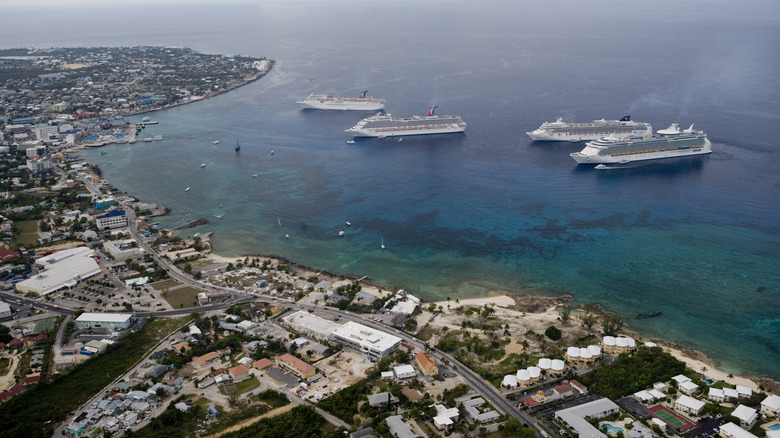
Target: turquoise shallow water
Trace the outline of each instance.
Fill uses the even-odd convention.
[[[388,287],[404,287],[429,299],[479,296],[511,290],[547,295],[572,294],[578,303],[593,301],[621,314],[641,333],[683,343],[720,360],[727,369],[780,378],[780,271],[780,174],[776,173],[780,85],[778,4],[754,0],[748,8],[724,2],[708,8],[668,2],[614,6],[610,3],[522,5],[498,2],[486,8],[462,2],[444,12],[434,4],[325,5],[274,3],[216,9],[202,4],[189,9],[184,24],[176,7],[123,11],[137,24],[131,29],[101,29],[102,21],[69,35],[36,34],[26,36],[47,45],[154,44],[184,45],[215,53],[239,53],[276,59],[276,67],[268,77],[228,94],[152,115],[161,124],[147,128],[145,135],[163,135],[164,141],[83,152],[116,186],[147,201],[163,203],[175,212],[159,222],[171,227],[201,216],[213,221],[188,233],[214,231],[219,254],[277,254],[302,264],[339,273],[365,276]],[[525,133],[559,116],[580,121],[628,115],[661,129],[673,121],[707,131],[715,153],[701,159],[606,172],[576,166],[568,155],[583,145],[532,143]],[[387,111],[399,116],[423,113],[433,103],[444,113],[459,113],[469,125],[465,135],[347,143],[345,130],[361,118],[361,114],[301,111],[294,102],[314,91],[355,96],[364,89],[388,101]],[[25,45],[12,27],[0,34],[12,46]],[[349,32],[329,32],[303,23],[326,23]],[[635,314],[662,311],[663,317],[636,321]],[[232,150],[237,138],[243,147],[238,155]],[[45,29],[46,15],[34,23]]]

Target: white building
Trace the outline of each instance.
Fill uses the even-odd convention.
[[[518,385],[518,380],[516,376],[511,374],[509,375],[505,375],[502,382],[501,386],[507,388],[516,388]]]
[[[133,315],[129,313],[92,313],[84,312],[75,321],[75,328],[109,328],[113,330],[120,329],[127,329],[131,324],[133,319]]]
[[[341,343],[346,346],[352,348],[375,358],[384,359],[394,352],[401,345],[401,338],[389,334],[366,326],[349,321],[332,332],[330,336],[331,340]]]
[[[725,399],[725,395],[723,389],[710,387],[708,391],[708,399],[718,402],[723,402]]]
[[[414,369],[411,365],[406,364],[400,365],[393,367],[393,372],[396,378],[400,380],[403,379],[407,379],[416,377],[416,373]]]
[[[497,420],[501,416],[494,410],[484,412],[480,412],[477,408],[485,404],[485,400],[480,397],[473,399],[463,402],[464,408],[469,416],[476,421],[481,423],[485,423],[491,421]]]
[[[770,395],[761,402],[761,407],[760,412],[764,415],[772,417],[780,416],[780,396],[776,395]]]
[[[10,319],[12,316],[10,305],[2,301],[0,301],[0,320]]]
[[[736,389],[739,395],[739,397],[751,397],[752,395],[752,390],[750,387],[742,385],[736,385]]]
[[[399,415],[395,415],[386,418],[387,425],[390,429],[391,436],[398,438],[415,438],[419,437],[412,429],[408,424],[403,421],[403,417]]]
[[[46,295],[63,288],[75,286],[81,280],[89,278],[101,272],[99,265],[93,258],[94,250],[84,247],[78,247],[72,249],[64,250],[36,260],[39,270],[37,275],[16,284],[16,289],[21,292],[33,292],[40,295]]]
[[[706,403],[702,401],[693,398],[686,395],[683,395],[674,402],[674,408],[680,411],[692,414],[698,415],[704,407]]]
[[[758,412],[754,409],[740,404],[732,413],[731,415],[740,420],[741,426],[750,429],[757,419],[758,417]]]
[[[689,380],[690,381],[685,381],[679,384],[679,389],[683,392],[687,394],[692,395],[699,391],[699,386],[695,383]]]
[[[448,429],[454,422],[458,420],[459,416],[459,411],[457,407],[451,408],[447,408],[443,405],[439,404],[434,406],[437,413],[433,420],[434,425],[437,429],[441,430]]]
[[[128,219],[126,214],[124,210],[113,210],[107,213],[96,217],[96,225],[99,230],[103,230],[115,228],[120,228],[128,226]]]
[[[619,407],[609,399],[603,398],[587,403],[558,411],[554,413],[555,417],[567,425],[577,433],[580,437],[603,438],[607,436],[590,424],[588,420],[606,417],[615,413],[619,412]]]
[[[723,438],[757,438],[755,435],[743,429],[737,425],[733,423],[729,422],[719,427],[719,435]]]
[[[305,311],[298,311],[282,318],[283,323],[287,325],[292,330],[315,338],[321,340],[327,340],[333,331],[340,327],[337,323],[320,317]]]

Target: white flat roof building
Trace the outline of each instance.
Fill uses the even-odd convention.
[[[761,412],[766,415],[773,416],[778,416],[780,413],[780,396],[776,395],[770,395],[761,402]]]
[[[0,301],[0,320],[11,318],[12,314],[11,310],[10,305],[2,301]]]
[[[681,391],[688,394],[693,394],[699,390],[699,386],[695,383],[689,380],[690,381],[685,381],[681,383],[678,385]]]
[[[501,386],[509,388],[514,388],[518,386],[518,381],[516,375],[515,375],[509,374],[511,375],[505,375],[502,382]]]
[[[87,328],[100,327],[116,329],[125,329],[131,324],[133,315],[128,313],[82,313],[75,321],[75,328]]]
[[[740,404],[732,413],[731,415],[740,420],[742,426],[750,428],[755,421],[758,417],[758,412],[754,409]]]
[[[337,323],[320,317],[305,311],[298,311],[283,318],[282,321],[293,330],[313,337],[322,340],[327,340],[333,331],[340,327]]]
[[[400,365],[393,367],[393,372],[395,375],[396,379],[405,379],[412,378],[416,377],[416,373],[414,369],[411,365],[406,364]]]
[[[44,296],[63,288],[73,286],[81,280],[100,274],[101,270],[94,258],[94,250],[84,247],[80,247],[57,252],[48,256],[40,258],[36,262],[40,269],[37,275],[16,284],[16,289],[21,292],[32,292]]]
[[[706,403],[702,401],[693,398],[686,395],[682,395],[674,404],[675,409],[690,413],[697,414],[702,410]]]
[[[400,346],[402,338],[350,321],[331,332],[330,339],[340,343],[376,358],[383,359],[387,357]]]
[[[580,437],[601,438],[607,438],[604,434],[588,422],[588,419],[595,418],[601,418],[619,412],[619,407],[609,399],[604,398],[577,406],[555,412],[555,417],[561,420],[577,432]]]

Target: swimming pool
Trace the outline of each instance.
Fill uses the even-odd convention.
[[[623,428],[617,427],[614,426],[610,424],[606,424],[604,427],[610,431],[616,434],[618,433],[622,433],[624,431]]]
[[[771,430],[780,430],[780,423],[777,423],[767,427]]]

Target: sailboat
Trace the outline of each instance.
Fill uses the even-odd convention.
[[[383,242],[383,237],[382,235],[381,242],[381,246],[380,246],[383,251],[385,248],[385,246]]]
[[[238,152],[240,151],[240,148],[239,141],[237,138],[236,142],[235,151]]]

